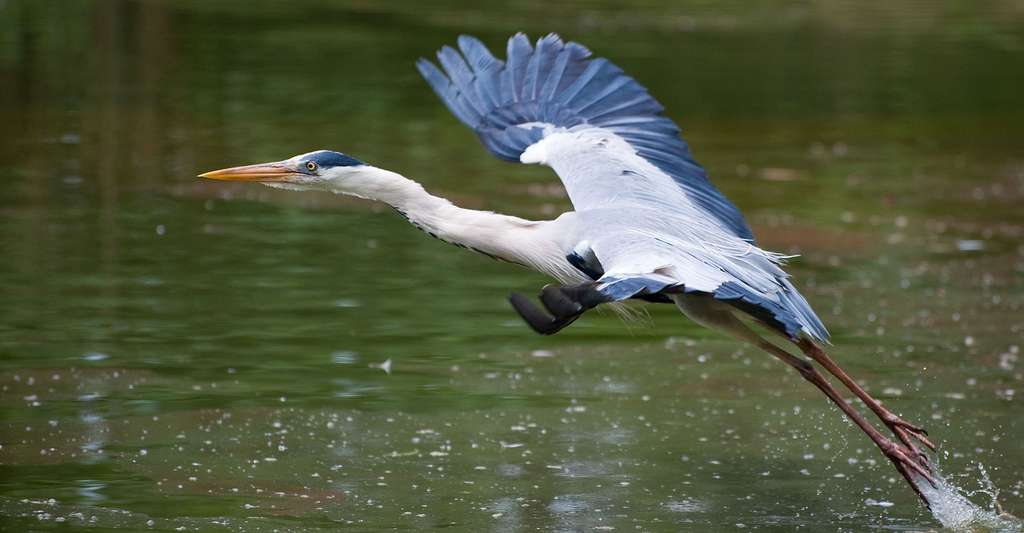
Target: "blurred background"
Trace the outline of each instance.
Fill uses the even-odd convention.
[[[490,156],[421,81],[412,63],[466,32],[479,36],[501,57],[507,37],[517,31],[579,41],[633,75],[663,103],[718,187],[744,211],[762,247],[799,255],[788,270],[834,334],[834,355],[876,395],[912,421],[923,422],[940,445],[939,468],[984,507],[995,494],[1009,512],[1024,513],[1022,391],[1024,131],[1024,6],[1020,2],[694,1],[511,2],[491,8],[467,1],[400,1],[0,0],[0,521],[12,529],[78,526],[131,530],[419,529],[494,530],[802,530],[928,529],[936,524],[869,442],[800,377],[768,357],[690,324],[669,306],[651,307],[648,320],[625,324],[612,313],[592,313],[555,338],[536,337],[504,301],[510,290],[534,293],[546,279],[427,238],[382,206],[327,195],[284,193],[256,185],[200,182],[196,173],[329,147],[404,174],[463,206],[547,219],[571,207],[549,169],[503,163]]]

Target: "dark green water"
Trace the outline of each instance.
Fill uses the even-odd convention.
[[[200,182],[197,172],[332,147],[409,176],[466,206],[546,219],[569,207],[549,170],[494,161],[432,95],[411,64],[462,33],[475,33],[497,49],[513,31],[558,32],[612,58],[663,101],[720,188],[744,210],[764,248],[802,254],[789,269],[834,334],[834,355],[874,393],[909,419],[925,423],[941,446],[940,467],[959,487],[976,491],[989,478],[1007,512],[1024,513],[1024,364],[1020,350],[1024,328],[1024,11],[1017,2],[762,2],[517,3],[497,10],[476,9],[473,2],[217,2],[0,0],[0,530],[80,528],[182,530],[450,529],[460,531],[724,530],[926,530],[939,526],[866,439],[800,377],[768,357],[696,327],[668,306],[651,308],[647,324],[624,324],[611,313],[592,313],[558,336],[544,339],[529,332],[504,301],[511,290],[533,293],[546,279],[424,237],[387,209],[331,196],[277,192],[255,185]]]

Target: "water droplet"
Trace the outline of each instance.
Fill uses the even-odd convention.
[[[387,375],[390,375],[392,370],[392,362],[390,358],[388,358],[382,363],[370,363],[369,366],[371,368],[375,368],[383,370]]]
[[[110,356],[104,353],[96,352],[89,352],[82,355],[81,358],[87,361],[101,361],[109,358]]]

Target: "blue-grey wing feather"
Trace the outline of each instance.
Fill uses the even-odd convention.
[[[591,51],[576,43],[565,43],[555,34],[541,38],[535,49],[525,35],[517,34],[508,41],[506,63],[498,61],[478,39],[468,36],[458,38],[463,61],[452,48],[443,48],[438,57],[447,76],[424,59],[418,63],[420,72],[457,118],[473,129],[486,147],[501,159],[516,161],[536,136],[510,136],[509,131],[525,123],[544,123],[566,128],[587,124],[613,131],[635,147],[640,155],[673,178],[701,209],[719,220],[739,237],[753,242],[753,235],[738,209],[713,186],[702,167],[695,161],[673,122],[662,115],[663,107],[637,82],[604,58],[591,59]]]

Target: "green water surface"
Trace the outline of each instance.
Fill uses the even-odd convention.
[[[611,58],[659,97],[718,186],[745,212],[762,247],[796,255],[788,271],[834,334],[832,353],[874,394],[909,419],[926,425],[940,446],[940,469],[965,490],[996,487],[1005,510],[1024,514],[1024,214],[1024,10],[1018,2],[789,2],[518,2],[482,8],[478,2],[0,0],[0,530],[11,530],[357,531],[446,529],[456,531],[801,531],[927,530],[939,526],[868,440],[796,374],[769,357],[690,323],[670,306],[653,306],[640,324],[594,311],[554,338],[530,333],[504,301],[510,290],[534,294],[548,279],[430,239],[382,206],[326,195],[274,191],[255,184],[202,182],[198,172],[330,147],[409,176],[461,205],[545,220],[571,207],[550,170],[498,162],[453,118],[414,71],[413,61],[471,32],[499,51],[511,32],[559,33]]]

